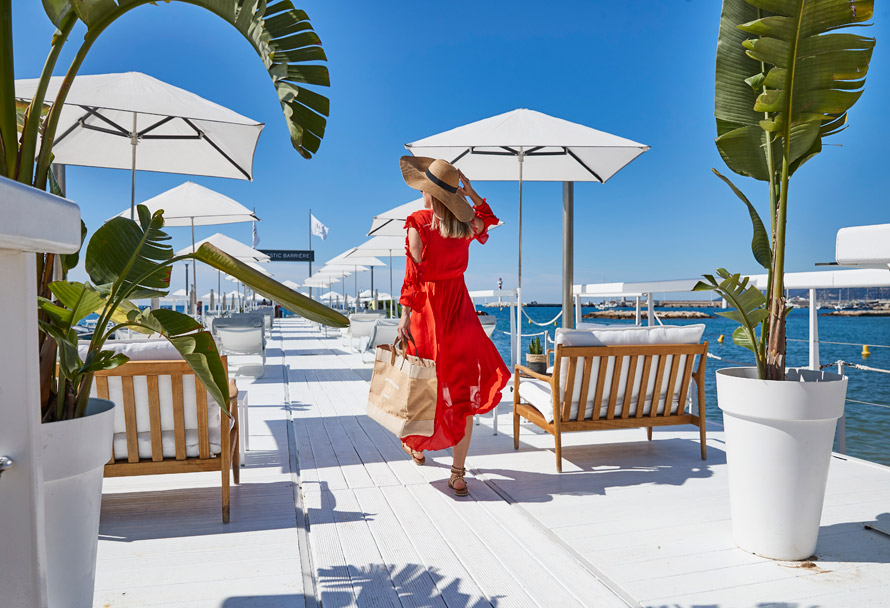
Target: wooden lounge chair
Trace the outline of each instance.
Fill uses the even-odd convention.
[[[648,439],[652,440],[652,429],[656,426],[691,424],[699,427],[702,460],[706,459],[705,403],[704,378],[708,343],[697,344],[701,331],[691,344],[663,343],[670,333],[662,331],[662,343],[648,344],[627,344],[630,334],[620,339],[605,340],[624,344],[601,346],[568,346],[565,333],[557,331],[554,367],[551,374],[538,374],[524,366],[516,365],[514,380],[514,448],[518,450],[520,418],[524,418],[554,436],[558,472],[562,472],[561,434],[565,432],[640,427],[646,428]],[[686,404],[691,388],[691,379],[696,383],[697,410],[687,412]],[[589,330],[593,339],[587,343],[601,343],[602,330]],[[567,330],[575,333],[575,344],[586,330]],[[700,360],[695,368],[695,357]]]
[[[91,395],[115,402],[115,430],[112,459],[106,464],[104,475],[110,477],[206,471],[220,471],[222,484],[222,521],[227,524],[230,519],[230,471],[235,484],[239,484],[240,460],[239,447],[238,390],[233,381],[229,381],[230,399],[227,416],[216,404],[184,360],[135,361],[131,360],[119,368],[97,372]]]

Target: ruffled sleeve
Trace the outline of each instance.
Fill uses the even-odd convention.
[[[422,280],[423,260],[418,264],[413,259],[410,251],[407,234],[406,236],[406,265],[405,276],[401,292],[400,301],[401,304],[413,310],[418,311],[422,309],[426,301],[426,295],[422,286]],[[421,236],[423,241],[424,233],[421,223],[412,215],[407,218],[404,228],[407,230],[410,228],[415,228]]]
[[[483,220],[483,229],[475,237],[480,243],[484,244],[488,239],[488,230],[490,227],[498,224],[499,220],[493,213],[490,207],[484,199],[482,203],[474,207],[476,218]]]

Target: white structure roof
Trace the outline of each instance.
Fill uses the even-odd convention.
[[[848,266],[869,267],[886,269],[890,263],[890,224],[882,224],[842,228],[838,231],[836,241],[836,260],[839,266]]]

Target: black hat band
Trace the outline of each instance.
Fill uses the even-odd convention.
[[[425,172],[426,177],[433,183],[449,193],[454,194],[457,192],[457,187],[450,186],[450,185],[440,180],[427,169]]]

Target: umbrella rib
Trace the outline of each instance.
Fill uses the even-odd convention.
[[[137,136],[141,137],[153,130],[174,119],[176,117],[168,116],[147,127],[139,132]]]
[[[565,152],[570,156],[592,175],[601,183],[605,183],[600,176],[583,162],[575,153],[568,148],[564,147]]]
[[[114,128],[117,131],[109,133],[120,135],[126,137],[130,137],[131,133],[120,125],[100,114],[97,109],[86,106],[81,106],[87,113],[87,114],[95,117],[101,121],[104,122]],[[84,116],[80,121],[81,125],[85,127],[92,127],[92,125],[88,125],[84,122],[88,116]]]
[[[246,171],[227,154],[211,139],[188,119],[183,117],[182,120],[187,124],[222,156],[244,175],[247,179],[252,181],[252,179],[248,172]]]
[[[467,154],[472,152],[472,148],[468,148],[462,152],[455,158],[451,161],[451,164],[454,165]]]

